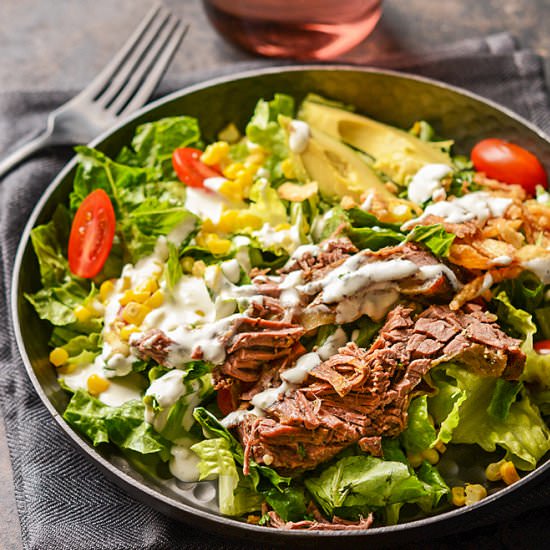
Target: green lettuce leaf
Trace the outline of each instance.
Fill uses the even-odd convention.
[[[413,241],[422,243],[435,255],[439,257],[446,257],[450,254],[450,249],[455,238],[455,235],[446,231],[441,224],[436,224],[434,225],[422,226],[420,225],[415,227],[407,237],[407,241]]]
[[[274,488],[270,488],[263,493],[267,502],[284,521],[298,521],[303,520],[307,513],[307,500],[303,486],[292,485],[280,491]]]
[[[260,145],[269,155],[265,162],[263,167],[269,172],[270,177],[270,181],[274,182],[284,177],[281,167],[281,162],[287,158],[289,153],[286,141],[286,135],[278,121],[279,116],[293,117],[294,113],[294,101],[292,97],[282,94],[275,94],[274,99],[270,101],[260,100],[257,104],[253,115],[246,128],[246,136],[253,143]]]
[[[429,494],[423,482],[418,479],[406,464],[400,462],[384,460],[365,455],[344,457],[331,466],[323,470],[318,477],[305,478],[305,485],[323,511],[331,518],[334,514],[345,517],[356,517],[377,509],[383,508],[388,505],[407,502],[415,502]]]
[[[497,379],[494,391],[487,409],[489,415],[498,420],[506,421],[509,413],[511,405],[515,402],[517,397],[523,386],[523,382],[517,382],[501,379]]]
[[[251,186],[249,197],[252,203],[249,208],[249,212],[261,218],[263,222],[268,224],[273,227],[289,222],[286,209],[276,190],[269,185],[265,180],[258,180]]]
[[[513,279],[508,279],[499,284],[495,290],[494,294],[497,295],[504,292],[508,297],[510,304],[516,308],[524,310],[528,312],[532,312],[541,305],[544,298],[544,285],[537,276],[530,272],[526,271],[519,276]]]
[[[435,444],[437,440],[437,434],[435,429],[429,419],[427,400],[427,396],[421,396],[412,400],[408,409],[408,418],[407,427],[401,435],[403,445],[407,453],[413,454],[420,453]]]
[[[232,434],[217,420],[215,416],[203,407],[198,407],[194,409],[193,415],[198,424],[203,428],[204,436],[210,439],[220,437],[226,440],[233,456],[237,464],[241,466],[244,464],[244,452],[242,446]],[[282,491],[284,487],[289,485],[291,478],[281,476],[273,469],[263,465],[258,465],[254,460],[250,460],[250,475],[254,489],[257,489],[259,483],[262,478],[267,481],[276,489]]]
[[[132,166],[155,168],[159,177],[175,178],[171,161],[174,150],[181,147],[196,146],[200,141],[200,131],[197,119],[186,116],[164,118],[154,122],[142,124],[137,128],[130,148],[124,148],[117,158],[117,162]]]
[[[218,500],[220,512],[225,515],[238,516],[248,512],[259,510],[263,499],[261,495],[256,492],[244,478],[241,481],[229,443],[224,437],[204,440],[195,444],[191,448],[201,459],[198,466],[201,480],[218,478]]]
[[[426,461],[424,461],[416,471],[416,475],[423,484],[428,494],[425,496],[420,498],[417,502],[424,512],[428,512],[438,506],[442,498],[447,497],[450,493],[450,489],[437,469]]]
[[[482,378],[457,366],[451,365],[444,368],[446,377],[431,376],[440,393],[430,400],[430,411],[437,423],[444,424],[448,417],[440,416],[445,407],[441,405],[442,396],[449,395],[460,396],[452,403],[447,403],[446,407],[453,419],[454,429],[450,430],[452,435],[450,440],[454,443],[476,444],[489,452],[495,451],[497,446],[506,450],[507,456],[519,469],[528,470],[535,468],[538,461],[550,448],[550,431],[541,417],[538,409],[531,401],[527,392],[521,392],[518,400],[510,404],[509,411],[505,420],[490,415],[488,411],[494,394],[497,382],[496,378]],[[439,439],[445,442],[445,438],[440,435]],[[461,401],[460,406],[456,407],[457,401]],[[448,385],[453,386],[449,391]]]
[[[169,242],[168,244],[169,250],[169,254],[168,259],[165,266],[164,272],[164,276],[166,280],[167,286],[169,289],[173,289],[176,285],[183,275],[183,271],[180,262],[178,249],[173,243]]]
[[[152,430],[150,425],[144,421],[144,404],[138,400],[129,401],[118,407],[113,407],[106,405],[83,390],[78,390],[73,395],[64,413],[63,417],[71,426],[91,440],[94,446],[109,442],[113,443],[122,449],[126,449],[143,454],[157,453],[166,461],[169,457],[169,444]]]
[[[400,243],[404,237],[402,234],[389,229],[375,227],[371,228],[366,227],[358,229],[352,228],[348,229],[347,234],[350,239],[357,248],[361,249],[367,249],[375,251],[388,246],[393,246]]]

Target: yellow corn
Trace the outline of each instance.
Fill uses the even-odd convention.
[[[487,492],[484,486],[479,484],[467,484],[465,490],[465,500],[464,504],[467,506],[478,502],[487,496]]]
[[[241,136],[240,132],[234,123],[230,123],[218,133],[218,139],[225,141],[229,143],[234,143],[238,141]]]
[[[135,302],[142,303],[146,301],[150,295],[150,293],[145,291],[140,291],[131,289],[124,292],[123,296],[119,299],[119,303],[123,306],[125,306],[131,302]]]
[[[105,302],[113,291],[114,289],[114,284],[112,280],[105,280],[101,285],[99,291],[101,301]]]
[[[59,367],[65,364],[69,358],[68,352],[64,349],[60,347],[57,347],[50,352],[49,356],[49,360],[54,366]]]
[[[278,224],[275,228],[276,232],[277,231],[287,230],[291,228],[290,224],[288,223],[281,223],[283,224]]]
[[[519,475],[514,465],[511,461],[505,461],[500,467],[500,473],[503,480],[507,485],[513,484],[520,479]]]
[[[234,162],[230,164],[223,170],[223,174],[226,178],[233,179],[237,176],[237,174],[245,168],[243,163],[239,162]]]
[[[151,294],[157,291],[159,287],[158,285],[158,281],[157,280],[153,278],[149,278],[144,282],[136,286],[136,291],[140,293],[142,292]]]
[[[218,190],[219,193],[228,199],[232,201],[238,202],[242,201],[245,195],[244,193],[245,187],[243,181],[231,180],[225,180],[220,186]]]
[[[249,228],[254,229],[260,229],[263,223],[261,218],[247,211],[239,211],[237,217],[237,223],[236,230],[241,229]]]
[[[192,271],[194,263],[195,263],[194,259],[191,257],[184,257],[180,260],[180,264],[184,273],[189,273]]]
[[[216,229],[216,225],[208,218],[204,220],[203,219],[202,225],[201,227],[202,231],[209,232],[214,232]]]
[[[224,141],[219,141],[212,144],[208,145],[206,149],[201,156],[201,161],[205,164],[211,166],[220,163],[229,153],[229,144]]]
[[[131,278],[128,276],[124,276],[122,279],[122,290],[125,290],[130,288],[131,286]]]
[[[202,277],[204,274],[206,268],[206,264],[201,260],[197,260],[199,261],[195,261],[191,272],[193,276],[198,277]]]
[[[456,506],[461,506],[465,505],[465,501],[466,499],[465,494],[464,487],[458,486],[454,487],[452,487],[451,492],[452,503]]]
[[[236,231],[239,227],[238,221],[239,211],[237,210],[226,210],[221,214],[220,219],[217,225],[218,232],[223,233],[230,233]]]
[[[93,374],[88,377],[87,382],[87,386],[89,393],[96,396],[105,391],[109,388],[110,382],[104,378],[96,374]]]
[[[407,458],[410,464],[413,468],[417,468],[422,464],[423,460],[423,458],[421,454],[416,453],[412,453],[407,455]]]
[[[438,463],[440,459],[439,453],[434,449],[427,449],[421,453],[422,457],[426,460],[432,465],[434,465]]]
[[[65,375],[70,374],[75,371],[78,365],[75,363],[71,363],[73,364],[67,364],[57,368],[57,372],[62,375]]]
[[[211,233],[207,234],[205,238],[206,248],[215,255],[221,255],[229,253],[232,244],[231,240],[219,238],[217,234]]]
[[[249,165],[242,170],[238,171],[234,179],[237,184],[245,191],[249,189],[252,183],[254,174],[257,169],[257,165]]]
[[[281,164],[281,169],[285,178],[290,179],[294,179],[295,177],[295,173],[293,164],[291,160],[292,159],[286,158]]]
[[[150,308],[152,309],[157,308],[161,306],[164,300],[164,296],[161,290],[158,290],[152,294],[144,303],[145,306]]]
[[[443,454],[447,449],[446,445],[441,441],[437,441],[434,447],[440,454]]]
[[[502,465],[507,461],[504,460],[498,461],[500,462],[491,463],[486,467],[485,474],[488,481],[497,481],[502,479],[502,475],[500,469]]]
[[[139,326],[143,321],[145,317],[151,310],[151,309],[143,304],[136,302],[129,302],[122,311],[122,317],[127,323],[132,324]]]
[[[128,341],[132,333],[138,332],[140,330],[134,325],[130,324],[128,325],[124,325],[120,330],[119,335],[122,341]]]
[[[74,311],[74,314],[78,321],[83,322],[85,322],[89,320],[93,317],[95,316],[95,312],[92,310],[85,306],[77,306]]]

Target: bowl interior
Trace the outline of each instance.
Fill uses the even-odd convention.
[[[97,139],[93,145],[108,155],[116,155],[121,147],[129,143],[137,125],[167,116],[186,115],[198,117],[205,141],[214,140],[218,131],[231,121],[242,129],[249,118],[258,98],[271,98],[275,92],[289,93],[298,101],[311,92],[357,106],[357,111],[402,128],[408,128],[417,120],[424,119],[431,123],[439,135],[455,139],[457,151],[467,153],[476,141],[485,137],[503,137],[529,148],[550,169],[550,145],[544,135],[518,117],[472,95],[426,80],[393,73],[347,68],[297,67],[262,71],[228,80],[224,79],[179,92],[152,104],[125,123]],[[94,449],[69,428],[60,417],[68,401],[67,395],[58,385],[53,368],[49,365],[47,344],[50,331],[46,323],[41,322],[23,295],[27,292],[35,292],[39,287],[39,273],[29,237],[31,227],[49,221],[57,204],[67,201],[75,171],[74,159],[50,186],[35,209],[22,239],[14,274],[14,321],[21,352],[32,380],[45,403],[75,443],[136,497],[180,518],[195,513],[215,529],[237,529],[244,524],[215,515],[215,503],[194,486],[144,477],[110,449]],[[430,519],[390,528],[375,529],[367,533],[370,537],[382,532],[410,530],[417,524],[434,521]],[[271,530],[246,526],[255,530],[258,536],[266,537]],[[459,514],[459,510],[441,515],[440,519]],[[524,479],[522,484],[544,467]],[[490,498],[480,504],[485,505],[494,499]],[[508,488],[500,494],[511,492]],[[293,533],[299,537],[305,533]]]

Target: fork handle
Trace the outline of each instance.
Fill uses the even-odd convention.
[[[53,143],[50,133],[45,132],[32,139],[0,161],[0,179],[4,176],[17,165],[37,151]]]

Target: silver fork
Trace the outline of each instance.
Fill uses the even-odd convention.
[[[49,114],[45,131],[16,150],[0,162],[0,178],[23,160],[38,150],[50,145],[86,143],[120,119],[144,105],[151,95],[163,75],[189,26],[183,26],[178,18],[162,5],[156,3],[122,48],[94,80],[79,94]]]

